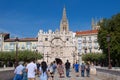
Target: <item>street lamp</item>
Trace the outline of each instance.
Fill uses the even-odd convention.
[[[15,38],[16,46],[16,50],[15,63],[15,69],[18,65],[18,41],[19,41],[18,37]]]
[[[73,58],[73,63],[75,63],[75,55],[74,50],[72,54]]]
[[[42,48],[43,46],[43,52],[42,54],[43,58],[43,62],[44,60],[44,50],[45,46],[43,44]]]
[[[36,50],[36,63],[37,61],[37,56],[38,50]]]
[[[83,63],[82,62],[81,55],[79,52],[78,55],[79,59],[78,57],[79,60],[79,64]]]
[[[47,53],[47,61],[48,63],[48,58],[49,56],[47,51]]]
[[[110,44],[109,46],[110,42],[110,33],[109,35],[108,33],[106,38],[108,43],[108,65],[109,63],[108,68],[109,69],[113,68],[112,67],[111,63],[110,60],[111,62],[110,57]]]

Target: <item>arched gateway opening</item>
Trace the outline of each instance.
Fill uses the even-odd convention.
[[[64,62],[59,58],[55,58],[56,63],[59,64],[60,62]]]

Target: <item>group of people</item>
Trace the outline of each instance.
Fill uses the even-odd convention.
[[[34,60],[33,58],[30,62],[26,63],[23,64],[23,62],[19,62],[19,65],[15,68],[14,72],[15,76],[14,76],[13,80],[34,80],[35,79],[35,75],[37,71],[37,66],[34,61]]]
[[[89,77],[90,73],[90,66],[88,62],[86,65],[83,63],[80,65],[76,62],[73,66],[74,69],[76,73],[76,76],[79,77],[79,71],[81,71],[81,77],[84,77],[85,75],[85,70],[86,72],[86,76]]]
[[[51,77],[52,79],[53,80],[55,71],[56,71],[57,66],[56,65],[55,60],[53,63],[52,61],[49,67],[45,61],[40,62],[42,63],[40,64],[36,64],[34,60],[31,60],[30,62],[26,64],[25,62],[23,66],[23,63],[20,62],[18,66],[16,67],[14,71],[15,75],[13,79],[14,80],[35,80],[35,76],[38,75],[40,79],[41,80],[49,80],[47,79]]]
[[[39,64],[40,63],[35,63],[34,59],[29,62],[28,63],[24,63],[24,65],[20,62],[18,66],[16,67],[14,71],[15,75],[13,80],[35,80],[35,76],[38,75],[40,80],[47,80],[51,79],[49,80],[54,80],[54,75],[56,71],[56,69],[58,73],[60,78],[64,77],[64,70],[65,68],[66,76],[66,77],[70,77],[70,72],[71,64],[68,59],[64,65],[62,61],[61,61],[58,63],[54,62],[56,61],[51,62],[49,66],[48,65],[45,61],[43,61]],[[79,70],[81,70],[81,76],[84,77],[84,73],[86,69],[86,73],[89,78],[90,68],[89,64],[88,64],[85,66],[82,62],[82,65],[80,65],[76,62],[73,66],[76,73],[76,77],[80,76],[79,75]]]
[[[81,71],[81,77],[84,77],[85,76],[85,72],[86,72],[86,76],[89,77],[90,73],[90,66],[88,62],[86,65],[83,63],[80,65],[80,63],[79,65],[77,61],[74,65],[73,63],[73,67],[76,74],[76,77],[79,77],[79,71]],[[70,70],[70,63],[68,59],[67,62],[65,64],[66,73],[66,77],[71,77],[69,76]]]

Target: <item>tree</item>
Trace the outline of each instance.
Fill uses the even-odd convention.
[[[42,57],[43,56],[39,53],[37,53],[33,51],[24,50],[26,51],[18,51],[18,60],[21,61],[29,61],[34,58],[35,59],[41,59]],[[12,51],[8,52],[0,52],[0,61],[7,65],[8,62],[10,62],[14,63],[15,61],[16,52],[14,51],[10,52]]]
[[[110,53],[112,62],[112,66],[120,66],[120,57],[119,59],[120,53],[120,13],[118,14],[117,14],[108,19],[103,19],[103,20],[100,24],[99,22],[100,28],[100,29],[98,33],[98,42],[100,46],[100,49],[102,49],[104,54],[106,54],[108,57],[108,45],[107,47],[108,44],[106,40],[107,33],[108,34],[110,34]]]
[[[43,56],[39,53],[34,52],[36,51],[30,51],[27,50],[23,51],[18,51],[18,57],[19,61],[28,61],[34,58],[34,59],[38,58],[36,59],[41,59],[42,57]]]
[[[97,65],[98,64],[102,64],[103,60],[104,62],[105,56],[105,55],[101,53],[90,53],[82,55],[82,60],[86,62],[86,64],[89,60],[90,63],[93,63]]]

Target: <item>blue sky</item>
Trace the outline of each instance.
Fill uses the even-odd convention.
[[[69,22],[69,26],[70,30],[76,32],[74,31],[86,30],[91,29],[91,19],[94,18],[97,20],[98,20],[101,18],[110,18],[111,16],[116,14],[120,12],[120,0],[0,0],[0,32],[9,32],[12,38],[13,37],[36,37],[39,30],[42,29],[45,31],[48,31],[49,29],[53,29],[51,30],[54,31],[57,29],[59,29],[60,23],[61,17],[62,19],[62,14],[64,5],[65,5],[67,13],[67,17]]]

